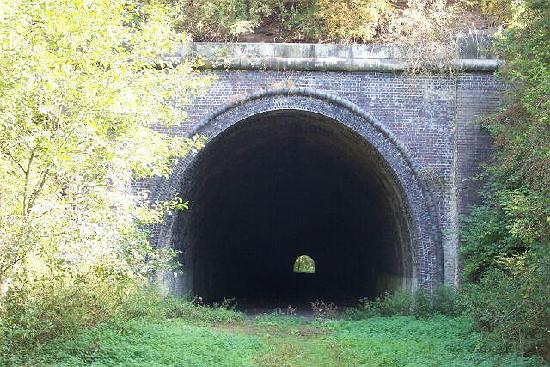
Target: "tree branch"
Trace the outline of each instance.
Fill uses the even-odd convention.
[[[36,200],[36,199],[42,190],[45,184],[46,180],[53,165],[51,161],[46,168],[42,173],[40,181],[35,190],[33,190],[33,191],[29,197],[28,207],[29,211],[33,207]]]
[[[20,162],[16,160],[14,156],[3,146],[0,146],[0,152],[5,156],[9,158],[15,165],[21,169],[24,174],[26,174],[26,170],[25,169],[21,164]]]
[[[36,145],[31,151],[31,153],[29,159],[27,163],[27,167],[25,171],[24,185],[23,198],[23,214],[26,218],[28,215],[29,209],[28,205],[29,195],[28,195],[30,176],[30,169],[33,161],[35,157],[35,152],[37,148]]]

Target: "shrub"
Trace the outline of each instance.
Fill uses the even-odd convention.
[[[412,292],[405,290],[398,290],[392,293],[386,292],[383,296],[379,297],[372,301],[367,299],[361,301],[361,306],[347,309],[343,312],[343,317],[347,319],[356,320],[376,316],[383,316],[387,317],[396,315],[405,316],[413,315],[418,318],[424,318],[432,315],[436,313],[448,316],[456,316],[461,313],[459,298],[457,291],[453,288],[442,284],[438,284],[431,295],[428,291],[422,288]]]
[[[369,301],[365,299],[360,301],[360,305],[356,307],[349,307],[344,310],[341,315],[343,319],[348,320],[360,320],[378,316],[381,316],[380,312],[374,303]]]
[[[4,299],[0,309],[0,361],[9,359],[12,354],[23,355],[28,351],[38,349],[51,340],[75,335],[83,329],[103,324],[115,325],[123,330],[129,320],[147,320],[180,319],[193,324],[229,324],[244,320],[243,314],[221,305],[216,307],[202,306],[189,301],[171,296],[163,296],[158,288],[152,285],[142,287],[114,278],[102,279],[91,275],[74,281],[46,279],[19,286],[10,290]]]
[[[550,123],[550,72],[548,40],[550,36],[550,2],[537,0],[511,1],[510,14],[506,18],[507,28],[497,37],[496,50],[507,62],[498,72],[511,85],[502,110],[492,118],[485,121],[494,142],[494,159],[486,170],[489,188],[483,197],[482,205],[474,210],[464,222],[461,251],[465,280],[472,283],[465,287],[464,304],[479,328],[488,331],[504,345],[526,353],[536,353],[550,360],[550,339],[547,326],[550,322],[549,288],[550,280],[550,156]],[[483,2],[501,4],[497,0]]]
[[[257,0],[209,0],[175,1],[168,1],[174,7],[180,30],[186,31],[196,40],[228,40],[237,38],[240,34],[251,33],[266,19],[270,17],[276,17],[284,28],[291,33],[298,32],[298,37],[304,36],[308,38],[349,42],[365,42],[371,40],[386,24],[393,11],[391,4],[388,0],[348,0],[344,1],[324,0],[314,0],[296,1],[274,0],[263,1]]]
[[[411,315],[413,310],[414,300],[414,294],[409,291],[403,290],[398,290],[393,293],[386,292],[383,296],[375,299],[373,306],[376,310],[377,309],[382,316],[405,315]]]
[[[466,0],[465,2],[467,6],[474,10],[479,9],[485,15],[491,17],[491,16],[496,18],[495,21],[502,21],[507,22],[513,17],[514,9],[521,6],[522,1],[514,0]]]
[[[166,317],[183,319],[193,323],[205,323],[228,324],[244,320],[244,315],[230,307],[223,304],[216,306],[206,306],[194,304],[190,302],[172,298],[166,311]]]
[[[332,319],[336,318],[338,308],[335,304],[331,302],[326,302],[318,300],[311,302],[311,307],[313,312],[314,318],[318,320],[323,319]]]
[[[127,284],[122,280],[115,277],[104,277],[92,273],[73,279],[62,277],[52,278],[46,277],[26,283],[21,282],[11,288],[4,297],[0,306],[0,359],[15,351],[30,350],[38,347],[51,339],[74,334],[81,329],[94,326],[114,316],[126,299],[126,295],[133,291],[131,284]]]
[[[317,15],[318,9],[317,1],[310,0],[293,2],[291,6],[287,8],[280,14],[281,22],[285,27],[288,32],[295,32],[295,38],[302,39],[310,39],[317,40],[324,37],[323,25]]]
[[[395,43],[403,48],[403,57],[408,59],[410,72],[421,72],[431,68],[435,68],[442,71],[453,71],[453,61],[457,58],[459,50],[458,34],[468,31],[469,25],[465,20],[464,11],[459,2],[452,2],[445,0],[407,0],[407,7],[391,19],[385,41]]]
[[[498,339],[502,345],[527,353],[536,353],[550,360],[550,335],[547,328],[550,323],[550,254],[547,246],[542,246],[534,251],[530,252],[526,260],[527,266],[522,272],[518,273],[511,269],[507,270],[493,269],[484,274],[479,283],[465,286],[463,302],[468,312],[472,316],[477,327],[490,332],[492,336]]]
[[[459,249],[459,255],[461,256],[463,269],[462,276],[465,281],[478,281],[482,274],[489,269],[497,267],[497,257],[501,255],[506,256],[520,251],[525,251],[525,245],[520,243],[511,236],[509,234],[506,228],[507,222],[503,211],[495,205],[481,205],[471,210],[468,216],[463,219],[463,230],[461,233],[461,245]],[[486,193],[485,198],[486,202],[490,202],[494,200],[490,193]]]
[[[433,314],[432,300],[428,292],[425,289],[421,288],[414,292],[414,295],[413,313],[416,318],[425,318]]]
[[[180,319],[195,324],[208,324],[212,323],[221,324],[227,324],[240,321],[244,318],[243,314],[234,310],[233,302],[224,302],[210,306],[170,295],[163,295],[163,293],[156,285],[151,285],[142,288],[128,296],[118,309],[117,314],[112,318],[117,322],[124,322],[133,319],[160,320],[167,319]]]
[[[322,25],[322,32],[328,39],[349,42],[366,42],[372,39],[377,33],[387,22],[393,10],[389,1],[385,0],[348,0],[344,1],[322,0],[317,0],[316,15]]]
[[[186,32],[191,35],[193,39],[200,41],[226,39],[233,39],[242,34],[253,32],[260,24],[263,19],[271,14],[277,9],[282,9],[282,0],[247,0],[193,0],[191,1],[169,1],[174,10],[177,21],[177,28]]]
[[[433,312],[443,315],[452,316],[456,316],[460,314],[462,310],[461,309],[459,295],[457,289],[451,286],[447,286],[443,284],[440,284],[435,287],[432,297],[433,308]]]

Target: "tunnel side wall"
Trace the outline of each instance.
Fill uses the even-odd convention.
[[[444,279],[447,284],[457,284],[459,263],[457,255],[459,215],[467,212],[469,207],[477,201],[477,193],[480,183],[474,179],[479,170],[479,163],[487,159],[490,153],[490,139],[480,127],[478,119],[493,112],[498,108],[505,86],[488,70],[462,72],[457,75],[410,75],[397,71],[388,72],[368,71],[323,71],[321,67],[313,71],[247,70],[230,69],[205,71],[216,78],[211,87],[204,95],[194,98],[188,109],[188,119],[177,126],[161,130],[168,134],[188,136],[214,112],[236,101],[246,101],[250,95],[282,88],[304,88],[337,97],[352,104],[369,115],[393,135],[402,146],[417,168],[419,178],[432,194],[437,226],[441,235],[442,261]],[[167,183],[159,179],[136,184],[137,188],[150,190],[152,198],[161,197]],[[161,230],[157,228],[152,236],[156,243],[167,242],[160,237]],[[162,233],[170,233],[170,222],[162,227]],[[181,278],[175,283],[186,281]]]

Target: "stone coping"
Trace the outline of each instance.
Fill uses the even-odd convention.
[[[194,56],[199,58],[207,69],[267,70],[342,71],[354,72],[359,71],[398,72],[407,70],[410,65],[405,56],[402,48],[391,45],[333,44],[268,43],[231,43],[209,42],[192,42],[182,48],[180,57]],[[460,41],[460,57],[453,61],[453,67],[461,71],[476,71],[491,72],[496,70],[502,64],[502,60],[497,59],[487,52],[489,42],[485,39],[477,40],[466,38]],[[436,70],[435,66],[427,69]]]

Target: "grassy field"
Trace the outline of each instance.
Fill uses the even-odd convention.
[[[502,353],[491,349],[479,333],[473,331],[468,319],[437,316],[422,320],[404,316],[386,318],[376,317],[358,321],[330,320],[322,321],[309,321],[296,317],[277,315],[262,315],[249,320],[240,313],[221,309],[213,310],[204,308],[198,311],[180,312],[179,316],[171,318],[157,318],[145,317],[106,324],[82,332],[72,339],[58,339],[31,353],[14,354],[11,361],[4,361],[4,365],[33,366],[274,366],[280,367],[289,366],[543,366],[538,360]]]

